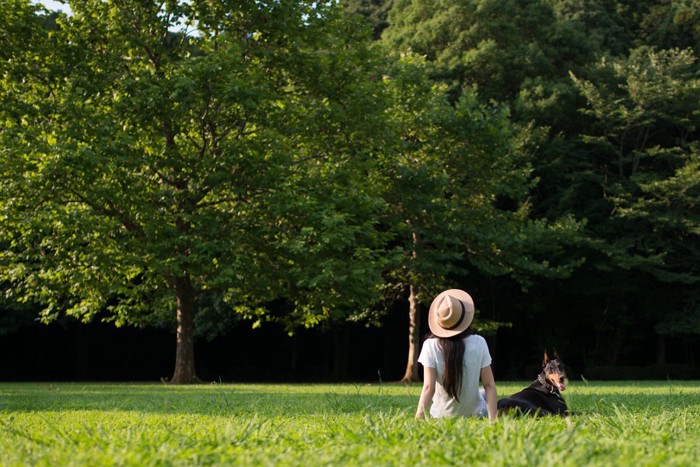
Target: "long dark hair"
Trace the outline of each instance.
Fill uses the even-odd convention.
[[[439,343],[438,345],[442,353],[445,365],[442,384],[448,394],[458,402],[463,378],[463,365],[465,349],[465,344],[464,339],[474,332],[469,328],[459,334],[448,338],[444,338],[438,337]]]

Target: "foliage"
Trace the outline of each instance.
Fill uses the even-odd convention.
[[[516,98],[524,79],[539,76],[548,76],[557,71],[550,55],[555,49],[549,45],[549,28],[555,21],[554,13],[548,2],[477,0],[440,2],[432,0],[397,0],[389,14],[390,25],[383,37],[388,48],[396,53],[409,51],[425,56],[433,66],[432,75],[438,80],[448,82],[456,95],[464,86],[475,87],[484,101],[493,99],[503,102]]]
[[[524,2],[397,0],[389,16],[390,23],[381,40],[393,53],[410,51],[426,56],[433,80],[450,84],[454,100],[463,92],[462,83],[474,85],[480,101],[496,100],[510,105],[512,121],[531,130],[523,148],[531,152],[532,176],[540,182],[530,186],[530,219],[574,219],[587,227],[556,254],[543,255],[562,264],[576,260],[582,266],[571,280],[559,281],[557,294],[546,291],[554,283],[544,278],[526,282],[535,287],[523,312],[535,316],[538,322],[560,318],[563,309],[572,316],[589,315],[591,343],[581,343],[591,348],[593,364],[603,351],[611,361],[617,360],[622,343],[633,338],[630,328],[639,322],[638,333],[655,332],[670,335],[696,332],[697,299],[697,181],[696,176],[698,108],[697,81],[697,0],[640,1],[556,0]],[[503,252],[521,252],[514,258],[536,255],[537,235],[523,236],[531,240],[523,250],[509,244]],[[654,288],[654,297],[642,298],[639,291]],[[476,255],[488,271],[487,255]],[[576,333],[573,326],[563,332]],[[512,314],[504,320],[517,320]]]
[[[393,4],[393,0],[342,0],[341,4],[348,13],[361,15],[372,24],[373,36],[375,40],[380,38],[383,31],[387,28],[389,24],[387,20],[388,14]]]
[[[579,414],[572,417],[539,419],[503,417],[493,424],[479,419],[413,420],[420,385],[361,386],[295,385],[215,385],[191,387],[172,387],[140,385],[1,384],[2,397],[0,450],[7,465],[68,464],[78,465],[111,464],[133,465],[178,464],[269,464],[308,465],[310,457],[318,464],[348,465],[365,464],[448,464],[463,462],[491,465],[527,465],[556,463],[562,466],[628,464],[694,465],[699,461],[695,442],[700,433],[700,394],[695,382],[636,382],[627,383],[574,383],[567,390],[567,401]],[[501,394],[510,394],[520,389],[523,383],[498,383]]]
[[[365,31],[346,21],[337,8],[315,2],[259,3],[109,1],[94,1],[72,3],[73,15],[60,17],[58,31],[45,30],[27,2],[21,2],[25,15],[17,27],[30,37],[14,39],[6,54],[28,55],[29,61],[10,60],[2,79],[2,190],[0,215],[7,227],[2,231],[2,276],[18,299],[43,303],[42,319],[50,320],[62,311],[88,321],[99,313],[116,324],[173,325],[177,315],[181,340],[191,346],[198,297],[213,291],[229,306],[253,317],[277,297],[288,298],[301,316],[289,322],[314,325],[342,303],[346,310],[362,306],[372,295],[380,264],[372,251],[378,239],[371,226],[379,203],[369,188],[357,190],[379,143],[374,142],[381,82]],[[3,3],[2,18],[13,19],[11,5]]]
[[[639,35],[644,44],[658,47],[662,49],[683,48],[693,48],[696,55],[700,52],[700,2],[696,0],[667,0],[659,2],[643,2],[648,8],[638,23]]]
[[[601,163],[594,169],[599,177],[601,191],[608,201],[611,214],[591,222],[590,228],[608,241],[604,249],[610,258],[612,267],[634,272],[637,276],[648,275],[664,290],[675,290],[666,305],[673,304],[667,315],[657,318],[657,323],[682,322],[686,332],[698,333],[697,326],[686,327],[691,322],[681,316],[698,314],[698,296],[692,285],[700,281],[697,263],[700,218],[698,214],[700,187],[697,145],[692,139],[700,121],[697,105],[700,100],[700,77],[692,50],[655,50],[645,46],[632,51],[628,59],[602,60],[596,72],[596,82],[573,78],[590,105],[584,110],[592,116],[596,124],[592,134],[584,136]],[[669,324],[660,324],[660,329],[670,331]]]
[[[78,318],[175,328],[179,303],[199,334],[211,338],[242,321],[283,323],[289,331],[348,319],[381,324],[380,309],[392,307],[411,288],[420,303],[448,284],[466,284],[502,303],[477,318],[526,325],[513,331],[549,341],[553,334],[531,326],[567,314],[558,339],[587,335],[580,353],[597,364],[614,363],[646,336],[698,335],[698,51],[698,0],[447,0],[345,0],[340,2],[176,1],[91,0],[72,3],[74,16],[49,15],[27,0],[3,0],[0,13],[6,28],[0,31],[0,277],[4,307],[23,301],[0,325],[11,330],[40,303],[46,322],[65,312]]]
[[[386,160],[378,175],[387,207],[382,222],[391,239],[384,289],[389,302],[404,297],[408,297],[410,330],[409,364],[417,355],[420,328],[418,318],[420,305],[427,305],[432,297],[455,280],[475,271],[492,276],[515,275],[524,285],[532,275],[564,276],[570,272],[575,263],[556,263],[557,252],[577,231],[578,225],[569,219],[556,223],[529,221],[528,190],[532,185],[528,155],[520,141],[529,137],[527,129],[520,130],[511,124],[506,106],[481,104],[474,92],[466,91],[452,104],[444,86],[433,85],[428,78],[425,60],[413,54],[405,54],[390,71],[387,82],[392,106],[388,115],[398,135],[398,143],[389,150],[396,154]],[[483,329],[498,327],[504,322],[481,323]],[[417,378],[413,371],[407,371],[410,381]]]
[[[543,121],[563,107],[561,94],[573,96],[569,101],[575,102],[575,92],[569,82],[565,87],[557,84],[563,77],[554,63],[558,49],[550,46],[548,25],[554,21],[555,11],[545,2],[511,2],[507,5],[489,1],[447,2],[446,7],[438,9],[434,1],[396,1],[390,13],[390,25],[381,41],[390,53],[407,52],[425,56],[427,72],[438,82],[447,82],[454,110],[441,109],[436,125],[441,128],[439,138],[441,145],[433,150],[448,168],[444,171],[449,178],[447,193],[454,194],[454,217],[450,219],[450,228],[461,223],[463,229],[449,236],[460,239],[459,258],[462,269],[455,276],[462,277],[469,271],[491,276],[513,275],[525,286],[537,275],[564,277],[583,259],[563,255],[564,246],[573,242],[581,227],[568,212],[546,219],[533,220],[530,192],[537,189],[537,180],[532,174],[533,149],[542,142],[541,130],[529,123],[513,124],[514,118],[507,106],[488,100],[496,99],[502,102],[520,97],[515,108],[521,118],[534,118]],[[532,103],[541,97],[557,103],[554,109],[550,104]],[[455,246],[436,246],[438,250],[454,252]],[[572,40],[571,47],[582,48]],[[568,33],[556,38],[559,43]],[[562,58],[571,56],[561,50]],[[559,88],[545,90],[541,86]],[[433,231],[431,238],[440,234]]]
[[[406,283],[421,287],[421,299],[428,299],[442,287],[449,276],[462,276],[471,269],[494,275],[517,274],[525,283],[528,275],[545,274],[560,277],[570,272],[572,264],[556,265],[543,258],[554,259],[555,253],[579,228],[568,219],[558,223],[530,222],[527,195],[532,183],[528,155],[520,141],[529,137],[526,129],[520,131],[510,123],[506,107],[481,104],[473,93],[465,92],[455,105],[450,104],[442,87],[430,88],[424,79],[425,67],[419,57],[407,55],[390,82],[395,94],[395,118],[401,121],[399,127],[411,130],[403,135],[396,164],[386,169],[385,194],[390,210],[386,221],[393,233],[399,260],[390,274],[389,286],[405,287]]]

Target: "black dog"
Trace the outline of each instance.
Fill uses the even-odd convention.
[[[545,351],[542,371],[530,386],[509,397],[499,400],[497,405],[499,413],[507,413],[511,411],[516,411],[524,414],[545,415],[557,415],[564,416],[570,414],[566,403],[561,394],[566,388],[564,381],[566,377],[563,365],[555,351],[554,359],[550,360]]]

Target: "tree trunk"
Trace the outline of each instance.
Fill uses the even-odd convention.
[[[401,382],[420,382],[418,371],[418,356],[420,340],[420,316],[418,310],[418,306],[416,298],[416,290],[414,285],[410,285],[409,304],[409,344],[407,365],[406,370]]]
[[[175,289],[177,301],[177,342],[174,374],[170,381],[171,384],[192,384],[202,382],[196,375],[194,353],[194,332],[195,292],[189,277],[186,275],[175,279]]]

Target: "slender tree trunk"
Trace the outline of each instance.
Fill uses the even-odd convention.
[[[416,287],[410,284],[409,303],[409,344],[407,365],[406,370],[401,382],[416,382],[420,381],[418,370],[418,356],[420,340],[420,318],[416,296],[417,294]]]
[[[420,381],[418,370],[418,362],[420,338],[420,317],[418,309],[418,303],[417,299],[418,291],[418,285],[411,283],[409,286],[409,344],[407,365],[406,370],[401,382],[416,382]],[[419,239],[415,230],[412,234],[412,243],[413,245],[412,258],[414,262],[418,259],[418,245]]]
[[[194,352],[194,332],[195,292],[189,276],[185,275],[174,279],[177,302],[177,342],[174,374],[170,381],[173,384],[192,384],[201,382],[196,374]]]

